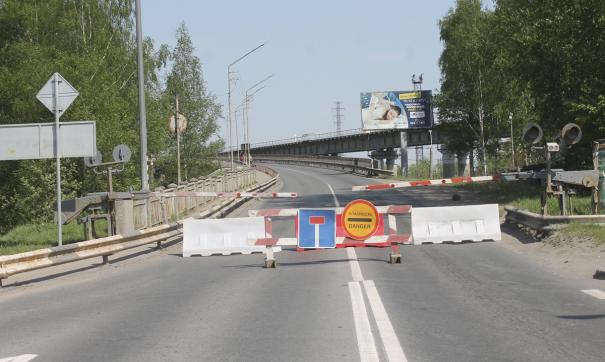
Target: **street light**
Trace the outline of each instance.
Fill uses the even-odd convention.
[[[231,98],[231,67],[252,53],[265,45],[264,43],[246,53],[228,65],[228,109],[229,131],[229,135],[228,140],[230,148],[231,169],[233,170],[234,166],[233,152],[232,137],[232,121]]]
[[[429,177],[431,180],[433,176],[432,169],[432,164],[433,164],[432,160],[433,154],[432,150],[433,146],[432,129],[428,129],[430,140],[429,159]]]
[[[138,88],[139,109],[140,125],[140,160],[141,168],[140,172],[141,178],[141,187],[142,191],[149,191],[147,160],[147,138],[146,115],[145,99],[144,80],[144,64],[142,38],[141,9],[140,0],[136,0],[135,3],[136,33],[137,53]]]
[[[274,74],[271,74],[258,82],[246,90],[244,102],[245,106],[244,114],[245,130],[245,134],[246,154],[248,167],[251,167],[250,160],[250,150],[249,129],[249,118],[248,107],[249,101],[252,96],[264,88],[264,86],[258,89],[250,94],[250,91],[257,87],[268,80],[274,76]]]

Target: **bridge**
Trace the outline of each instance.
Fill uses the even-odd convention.
[[[278,140],[251,144],[250,149],[251,155],[336,155],[344,153],[369,151],[372,159],[377,168],[393,170],[396,158],[400,157],[402,169],[406,170],[408,165],[408,148],[443,143],[444,135],[436,129],[420,129],[368,131],[359,128],[344,131],[309,135]]]

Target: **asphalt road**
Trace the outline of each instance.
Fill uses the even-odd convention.
[[[122,260],[109,267],[93,268],[37,281],[29,285],[11,286],[0,292],[0,358],[35,353],[35,361],[369,361],[377,360],[410,361],[605,361],[605,301],[580,291],[594,288],[594,282],[563,278],[540,268],[529,259],[492,242],[470,244],[407,246],[402,248],[402,265],[387,264],[387,250],[374,248],[341,249],[298,252],[287,250],[277,254],[278,269],[263,269],[263,255],[247,255],[181,258],[179,243],[161,252],[144,253],[143,257]],[[390,190],[358,194],[351,191],[351,186],[374,182],[368,179],[336,171],[311,168],[275,166],[281,175],[284,191],[297,191],[300,198],[253,201],[247,208],[332,207],[362,196],[379,205],[408,204],[419,206],[438,203],[428,187],[419,192]],[[246,209],[236,211],[232,216],[245,215]]]

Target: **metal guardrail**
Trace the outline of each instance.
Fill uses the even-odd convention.
[[[133,233],[125,236],[117,235],[104,238],[86,241],[11,255],[0,256],[0,287],[2,287],[2,281],[11,275],[78,261],[101,256],[104,264],[109,263],[109,256],[122,251],[152,243],[156,243],[158,248],[163,247],[161,243],[181,236],[182,232],[182,221],[173,223],[157,226]],[[247,198],[228,199],[213,207],[198,214],[197,218],[222,217],[236,207],[245,202]],[[274,176],[273,178],[264,183],[251,188],[245,191],[266,190],[277,182],[278,176]]]
[[[560,216],[553,216],[536,214],[528,211],[519,209],[509,206],[505,206],[506,216],[506,221],[509,222],[523,225],[537,231],[551,231],[560,229],[571,223],[586,223],[605,224],[605,215],[582,215]]]
[[[298,165],[314,167],[320,167],[343,170],[347,170],[352,172],[370,176],[382,175],[391,176],[395,176],[395,170],[383,170],[361,165],[355,161],[356,159],[349,159],[336,157],[298,156],[295,157],[289,156],[266,155],[268,156],[254,156],[253,161],[260,162],[264,162],[268,161],[277,163]]]

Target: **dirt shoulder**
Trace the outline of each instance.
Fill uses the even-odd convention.
[[[486,195],[475,190],[462,187],[440,186],[433,187],[417,187],[406,189],[405,194],[418,202],[413,202],[417,206],[451,206],[486,203],[499,203],[501,207],[501,220],[502,240],[499,245],[530,258],[555,274],[584,279],[591,279],[597,269],[605,271],[605,243],[598,243],[592,238],[563,231],[557,231],[538,239],[532,231],[522,229],[514,225],[504,222],[504,215],[503,204],[491,195]],[[457,195],[458,200],[454,200],[453,195]],[[395,182],[386,180],[381,182]]]

